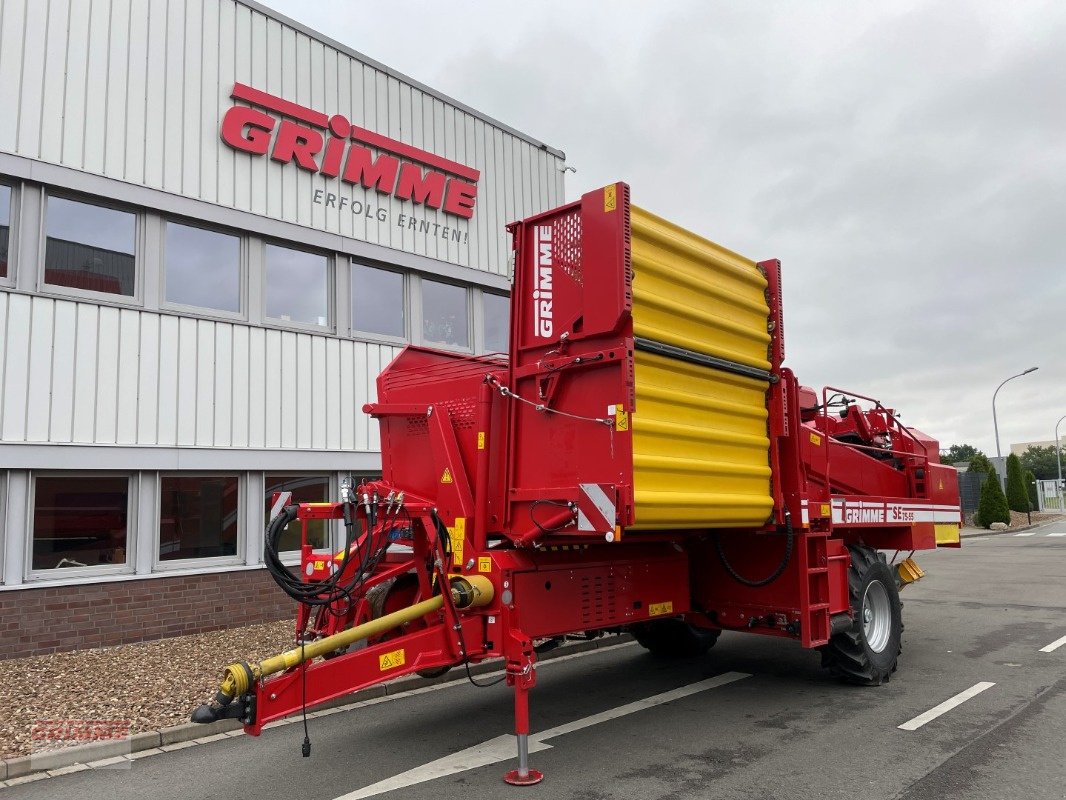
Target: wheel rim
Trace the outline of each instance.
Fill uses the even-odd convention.
[[[872,581],[867,587],[864,594],[862,606],[862,617],[864,637],[871,650],[878,653],[882,652],[887,646],[891,633],[891,606],[886,588],[880,581]]]

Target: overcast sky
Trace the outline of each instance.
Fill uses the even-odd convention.
[[[999,381],[1036,364],[1041,369],[1004,387],[997,402],[1002,444],[1049,439],[1066,407],[1066,145],[1066,4],[1027,2],[796,2],[792,3],[628,2],[399,2],[354,5],[346,0],[265,0],[281,12],[563,151],[578,172],[567,174],[568,198],[621,178],[631,184],[634,202],[755,259],[775,257],[783,260],[787,362],[805,384],[831,384],[877,396],[903,412],[903,419],[948,444],[967,442],[995,454],[990,400]]]

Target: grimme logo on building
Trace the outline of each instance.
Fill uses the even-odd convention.
[[[260,108],[235,105],[225,113],[221,127],[221,137],[230,147],[256,155],[269,155],[272,160],[283,163],[295,162],[299,168],[429,207],[466,219],[473,217],[480,171],[470,167],[354,125],[340,114],[329,116],[240,83],[235,83],[230,97]],[[379,151],[376,159],[371,148]]]

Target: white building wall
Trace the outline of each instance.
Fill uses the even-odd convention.
[[[5,375],[0,403],[0,442],[274,449],[376,451],[379,446],[377,423],[362,412],[363,403],[375,401],[375,377],[400,350],[395,346],[144,311],[0,292],[0,374]]]
[[[235,0],[2,0],[0,14],[0,151],[244,211],[497,274],[506,274],[508,250],[504,224],[564,202],[561,155],[354,54]],[[342,114],[352,123],[481,170],[476,211],[469,221],[331,180],[269,158],[236,152],[222,142],[218,131],[235,81],[328,114]],[[312,202],[318,188],[385,205],[389,219],[381,222]],[[461,244],[397,226],[401,212],[461,230],[469,236]]]

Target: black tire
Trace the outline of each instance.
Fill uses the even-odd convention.
[[[706,654],[718,639],[721,631],[701,629],[677,619],[667,619],[634,625],[630,630],[637,642],[655,656],[666,658],[687,658]]]
[[[822,648],[822,666],[828,668],[832,674],[846,682],[859,685],[879,685],[888,681],[897,668],[903,630],[902,615],[897,585],[892,569],[887,564],[884,555],[866,546],[849,546],[851,561],[848,577],[851,610],[854,618],[850,628],[832,637],[827,645]]]

